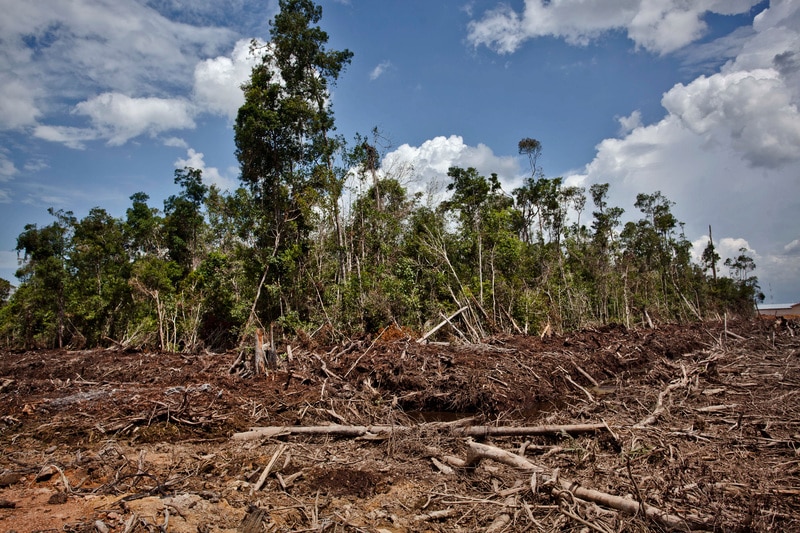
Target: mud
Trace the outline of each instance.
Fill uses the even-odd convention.
[[[660,325],[655,329],[597,328],[563,336],[502,336],[474,345],[419,344],[407,331],[391,328],[378,337],[333,343],[313,338],[293,344],[289,361],[283,344],[279,369],[262,376],[244,378],[230,370],[239,354],[188,354],[131,352],[112,350],[0,353],[0,531],[142,532],[303,531],[657,531],[665,527],[652,519],[620,513],[535,484],[529,475],[488,459],[475,468],[447,467],[448,458],[465,458],[469,441],[440,423],[470,417],[473,425],[517,426],[604,423],[609,430],[591,434],[485,438],[483,442],[523,456],[545,469],[593,489],[647,503],[686,520],[687,526],[718,531],[800,531],[800,339],[787,324],[729,321],[687,325]],[[413,426],[411,430],[349,438],[332,435],[283,435],[253,440],[232,439],[235,434],[260,426],[323,426],[328,424]]]

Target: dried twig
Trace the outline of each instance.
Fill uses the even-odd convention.
[[[256,484],[252,487],[251,494],[252,494],[261,489],[263,486],[274,465],[277,460],[283,453],[287,448],[286,444],[282,444],[274,453],[272,457],[262,473]]]
[[[689,382],[685,367],[682,366],[683,375],[681,379],[670,383],[658,396],[656,406],[651,414],[633,426],[633,428],[640,429],[652,424],[666,411],[664,404],[665,399],[673,390],[687,386]]]
[[[679,517],[665,512],[653,506],[595,490],[586,488],[566,478],[558,477],[555,481],[555,489],[561,491],[568,491],[579,498],[601,504],[614,509],[632,514],[642,512],[648,517],[662,525],[671,529],[683,531],[689,531],[696,525],[706,528],[707,524],[693,524]],[[548,477],[545,469],[517,455],[493,446],[475,442],[469,442],[467,458],[463,463],[464,467],[476,466],[483,459],[490,459],[513,467],[527,473],[535,473],[541,476]]]
[[[460,427],[451,423],[430,423],[417,426],[387,425],[373,425],[369,426],[355,425],[299,426],[279,426],[252,428],[251,430],[233,434],[233,440],[248,440],[271,437],[284,434],[300,434],[333,435],[344,437],[359,437],[369,434],[373,435],[400,432],[405,432],[423,427],[427,429],[449,429],[452,433],[457,435],[483,438],[490,436],[538,436],[547,435],[556,436],[566,434],[572,435],[601,432],[608,429],[605,423],[561,425],[524,426],[470,426]]]

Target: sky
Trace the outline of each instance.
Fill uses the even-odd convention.
[[[347,139],[379,129],[383,173],[397,177],[411,190],[442,195],[449,166],[474,167],[486,176],[496,172],[509,193],[531,174],[528,160],[517,153],[517,142],[529,136],[543,143],[542,167],[546,177],[563,177],[568,185],[610,184],[609,204],[625,208],[624,220],[637,220],[636,194],[660,191],[674,203],[673,211],[699,255],[707,242],[709,224],[722,261],[747,247],[768,304],[800,301],[800,0],[466,0],[322,0],[322,27],[330,35],[328,50],[351,49],[354,58],[330,93],[338,132]],[[176,191],[173,172],[186,166],[203,170],[204,180],[230,190],[239,184],[232,125],[243,99],[240,89],[255,61],[248,43],[269,40],[269,22],[278,8],[277,0],[0,0],[0,273],[1,277],[16,283],[16,239],[27,223],[46,225],[53,221],[47,208],[70,210],[80,219],[96,206],[122,218],[134,192],[146,192],[155,208]],[[581,220],[591,218],[591,200]]]

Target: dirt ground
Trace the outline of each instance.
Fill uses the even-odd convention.
[[[730,321],[688,325],[657,325],[656,329],[597,328],[557,337],[515,336],[489,338],[479,345],[421,344],[405,330],[387,329],[377,338],[332,342],[323,332],[291,346],[291,361],[285,345],[278,345],[279,369],[256,377],[242,377],[241,367],[231,371],[238,354],[143,353],[116,350],[0,352],[0,532],[182,532],[337,531],[400,532],[423,531],[655,531],[684,528],[726,531],[799,531],[800,520],[800,332],[785,323]],[[580,487],[619,497],[637,510],[641,501],[657,509],[652,513],[617,511],[605,501],[582,497]],[[512,460],[474,457],[481,443],[510,453]],[[273,427],[259,436],[246,436],[253,427]],[[504,428],[506,436],[489,434],[488,428]],[[565,426],[592,427],[582,432]]]

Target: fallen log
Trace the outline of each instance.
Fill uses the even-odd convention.
[[[592,489],[583,487],[573,481],[559,476],[554,479],[547,473],[545,468],[535,464],[525,458],[497,447],[470,441],[466,459],[461,466],[466,467],[475,467],[483,459],[489,459],[502,463],[529,474],[537,474],[555,482],[554,491],[569,491],[575,496],[581,499],[594,502],[619,511],[634,515],[642,513],[647,517],[672,530],[688,531],[709,526],[700,522],[689,521],[678,516],[670,514],[654,506]],[[448,462],[452,463],[454,458],[450,457]]]
[[[603,431],[607,431],[607,426],[603,423],[596,423],[594,424],[550,425],[513,427],[515,426],[470,426],[453,430],[454,433],[466,436],[475,437],[500,436],[535,436],[558,435],[566,434],[571,435],[594,433]]]
[[[604,423],[592,424],[551,425],[519,427],[507,426],[473,426],[459,427],[452,423],[432,423],[413,426],[389,425],[373,425],[369,426],[357,425],[293,426],[277,426],[252,428],[248,431],[234,434],[232,438],[236,440],[248,440],[292,434],[331,435],[345,437],[359,437],[371,434],[375,435],[409,431],[413,429],[448,429],[456,435],[480,438],[491,436],[516,436],[571,435],[591,433],[609,430]]]
[[[468,309],[468,306],[464,306],[454,313],[445,319],[416,341],[421,344],[425,342],[428,338],[445,325],[449,323],[456,317],[463,312]]]

